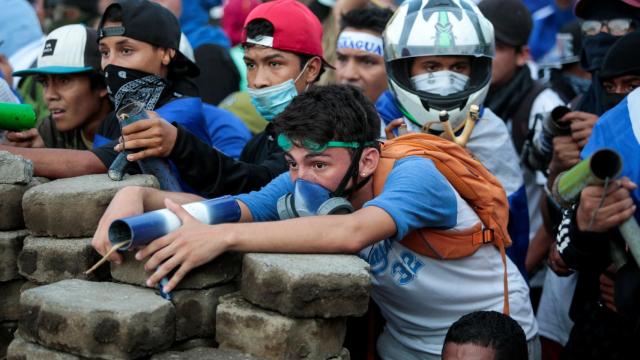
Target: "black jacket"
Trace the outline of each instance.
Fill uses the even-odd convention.
[[[276,143],[273,127],[270,123],[264,131],[254,136],[247,144],[238,160],[229,157],[199,140],[196,136],[179,126],[175,145],[169,157],[177,167],[183,181],[203,196],[210,198],[230,194],[238,194],[258,190],[271,181],[275,177],[288,170],[283,151]]]

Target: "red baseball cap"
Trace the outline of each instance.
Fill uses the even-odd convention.
[[[261,45],[280,50],[320,57],[325,65],[334,68],[327,63],[323,56],[322,40],[323,32],[322,26],[318,18],[311,12],[307,6],[296,0],[276,0],[261,4],[251,11],[245,21],[242,35],[243,43]],[[274,29],[273,37],[264,36],[256,39],[247,39],[246,31],[246,27],[252,20],[263,19],[271,23]]]

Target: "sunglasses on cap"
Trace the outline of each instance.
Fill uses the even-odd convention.
[[[319,144],[313,141],[308,139],[304,139],[298,144],[297,142],[295,143],[285,135],[281,133],[278,137],[277,140],[278,145],[285,151],[290,151],[294,145],[303,147],[313,153],[320,153],[324,151],[328,148],[349,148],[356,149],[361,147],[361,143],[357,142],[330,141],[324,144]],[[363,144],[366,146],[370,146],[374,144],[372,142],[368,142]]]
[[[588,36],[592,36],[596,35],[601,32],[603,27],[606,26],[610,34],[616,36],[622,36],[630,32],[633,24],[633,20],[629,18],[614,18],[616,19],[604,20],[586,20],[582,23],[581,28],[583,34]]]

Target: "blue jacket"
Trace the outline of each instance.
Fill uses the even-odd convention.
[[[221,46],[227,49],[230,49],[230,41],[222,29],[218,26],[209,25],[209,16],[208,11],[211,7],[218,6],[223,3],[219,0],[182,0],[182,13],[180,19],[181,29],[187,37],[194,50],[204,44],[213,44]]]

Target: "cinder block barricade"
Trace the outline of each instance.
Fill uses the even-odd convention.
[[[142,262],[135,260],[133,251],[123,253],[125,261],[120,265],[105,265],[87,276],[84,272],[100,258],[89,244],[99,220],[117,191],[127,185],[159,187],[154,176],[142,175],[129,176],[116,183],[104,175],[92,175],[52,181],[33,177],[31,162],[5,152],[0,152],[0,346],[0,358],[15,359],[167,359],[222,359],[233,360],[274,359],[347,360],[350,354],[342,347],[346,328],[346,317],[362,315],[367,309],[370,285],[367,264],[354,256],[328,255],[242,254],[228,253],[190,272],[173,292],[171,301],[163,299],[156,290],[144,286],[148,275]]]
[[[348,352],[342,348],[346,329],[346,317],[363,315],[367,309],[369,299],[370,281],[367,264],[356,256],[338,255],[249,254],[245,254],[243,264],[241,291],[221,298],[216,317],[216,338],[222,348],[236,349],[266,359],[349,359]]]
[[[31,162],[7,152],[0,151],[0,359],[6,354],[9,343],[17,326],[20,314],[19,306],[20,290],[26,281],[19,275],[17,260],[23,246],[23,242],[28,233],[25,229],[22,213],[22,198],[25,192],[30,188],[47,181],[45,179],[33,177],[33,166]]]

